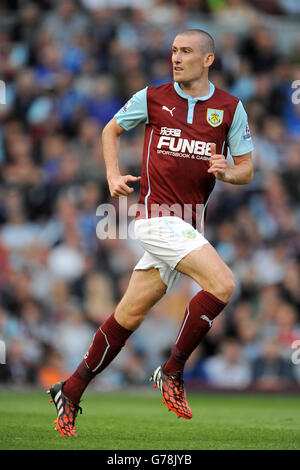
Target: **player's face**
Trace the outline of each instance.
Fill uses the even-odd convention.
[[[203,73],[203,70],[210,66],[214,58],[213,54],[203,53],[201,50],[201,41],[198,35],[192,35],[185,34],[176,36],[172,46],[172,55],[173,73],[174,81],[181,82],[191,82],[200,79]]]

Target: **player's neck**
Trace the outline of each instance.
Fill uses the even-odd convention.
[[[179,82],[179,84],[182,90],[187,94],[194,98],[198,97],[207,96],[209,93],[210,89],[210,85],[207,77],[205,77],[198,80],[186,82]]]

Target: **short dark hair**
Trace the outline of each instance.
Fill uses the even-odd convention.
[[[215,42],[212,36],[207,32],[203,30],[199,29],[187,29],[178,33],[176,36],[180,35],[189,34],[196,34],[202,37],[202,44],[201,44],[204,53],[215,53]]]

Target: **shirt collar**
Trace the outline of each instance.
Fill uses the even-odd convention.
[[[183,98],[190,100],[198,101],[204,101],[210,99],[213,94],[215,90],[215,86],[209,81],[209,87],[210,87],[208,95],[194,98],[189,95],[182,90],[178,82],[174,82],[174,88],[178,95],[179,95]]]

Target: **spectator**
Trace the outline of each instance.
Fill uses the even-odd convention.
[[[79,33],[85,31],[88,26],[88,21],[86,17],[82,12],[78,11],[74,0],[62,0],[56,3],[56,8],[46,16],[43,28],[49,31],[54,40],[65,47],[72,44],[73,38]]]
[[[208,384],[221,388],[230,389],[237,389],[241,390],[246,388],[250,384],[251,378],[251,370],[248,362],[243,357],[239,342],[236,339],[228,338],[221,343],[220,348],[220,354],[211,358],[206,359],[204,366],[207,378]]]
[[[291,361],[281,357],[280,352],[279,345],[275,340],[264,344],[262,357],[258,358],[253,365],[253,384],[257,389],[267,391],[278,391],[283,390],[288,387],[296,384]]]
[[[48,390],[52,384],[63,380],[67,373],[63,367],[63,360],[59,353],[49,350],[43,360],[43,364],[38,373],[38,380],[40,385],[44,390]]]

